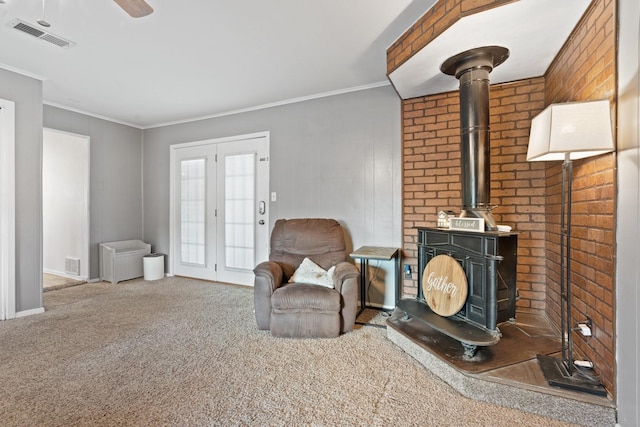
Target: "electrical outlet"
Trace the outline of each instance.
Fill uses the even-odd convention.
[[[411,267],[409,264],[405,264],[404,267],[404,276],[406,279],[410,279],[412,278],[412,274]]]

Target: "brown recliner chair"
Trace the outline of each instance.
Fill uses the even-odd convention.
[[[275,224],[271,237],[271,250],[269,260],[261,263],[255,268],[254,297],[255,312],[258,329],[271,329],[272,335],[282,337],[334,337],[353,330],[357,309],[357,298],[360,273],[354,265],[347,262],[347,255],[344,232],[339,223],[332,219],[278,219]],[[290,278],[294,273],[306,256],[325,270],[335,266],[333,277],[333,288],[303,283],[288,283]]]

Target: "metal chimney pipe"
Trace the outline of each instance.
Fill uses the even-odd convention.
[[[462,191],[462,208],[460,217],[466,217],[485,218],[485,230],[492,231],[497,230],[497,225],[491,213],[490,206],[490,137],[489,114],[489,73],[508,58],[510,50],[499,46],[488,46],[469,50],[456,55],[446,60],[440,68],[443,73],[455,76],[460,82],[459,97],[460,101],[461,146]]]

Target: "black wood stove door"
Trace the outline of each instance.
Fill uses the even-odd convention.
[[[483,233],[421,228],[418,231],[419,268],[418,275],[418,298],[423,300],[422,275],[427,263],[437,255],[445,254],[455,258],[462,266],[466,274],[469,288],[467,301],[455,316],[491,331],[496,330],[499,323],[515,318],[517,247],[517,234],[511,233],[484,232]]]

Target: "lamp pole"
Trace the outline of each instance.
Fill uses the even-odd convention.
[[[562,333],[562,357],[569,376],[573,375],[573,350],[572,327],[571,304],[571,229],[572,181],[573,163],[570,157],[570,153],[566,152],[562,168],[561,222],[560,273],[561,271],[560,284],[561,325]]]
[[[572,296],[571,269],[571,243],[573,159],[581,159],[614,151],[610,115],[609,100],[598,100],[555,104],[551,104],[532,120],[529,145],[527,156],[527,161],[556,161],[563,160],[562,173],[560,236],[560,294],[561,358],[538,354],[537,358],[542,372],[550,385],[606,396],[605,388],[592,373],[574,367],[573,345]]]

